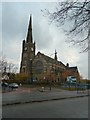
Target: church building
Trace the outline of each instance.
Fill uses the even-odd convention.
[[[21,58],[20,73],[23,73],[28,75],[32,83],[34,79],[35,80],[36,80],[40,82],[49,82],[47,81],[55,83],[56,82],[63,82],[65,81],[67,76],[69,75],[76,76],[76,77],[79,76],[78,68],[76,66],[74,67],[69,67],[69,66],[68,62],[65,66],[61,61],[59,61],[57,57],[57,53],[55,49],[55,53],[54,58],[52,58],[39,51],[40,52],[36,53],[36,48],[35,41],[33,41],[32,28],[32,18],[30,15],[30,19],[28,29],[26,40],[23,40],[22,45],[22,53]]]

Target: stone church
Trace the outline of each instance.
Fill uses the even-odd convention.
[[[26,40],[23,40],[22,45],[22,53],[21,58],[20,73],[23,73],[28,75],[29,77],[29,79],[32,83],[34,79],[35,80],[36,80],[40,82],[42,81],[43,82],[61,82],[65,81],[65,80],[68,75],[79,76],[78,68],[76,66],[74,67],[69,67],[69,66],[68,62],[65,66],[61,61],[58,61],[57,57],[57,53],[55,49],[55,53],[54,58],[52,58],[40,52],[40,51],[36,54],[35,52],[36,48],[35,41],[33,41],[32,28],[32,18],[30,15],[30,19],[28,29]]]

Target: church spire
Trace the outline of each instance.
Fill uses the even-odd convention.
[[[26,39],[27,43],[29,43],[27,42],[33,43],[32,32],[32,18],[30,14],[30,19],[29,23],[27,36],[27,41]]]
[[[28,30],[31,30],[32,28],[32,19],[30,14],[30,20]]]
[[[55,60],[57,60],[57,53],[55,48]]]

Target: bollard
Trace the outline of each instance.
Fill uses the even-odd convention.
[[[44,87],[42,87],[42,93],[44,91]]]

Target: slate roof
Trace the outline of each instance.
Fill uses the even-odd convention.
[[[65,67],[66,67],[61,61],[57,61],[54,59],[40,52],[38,52],[37,55],[39,54],[49,63],[54,63],[52,64],[56,63]]]
[[[77,66],[73,67],[69,67],[66,69],[71,70],[74,72],[78,71],[78,70]]]

